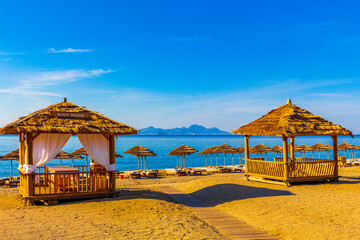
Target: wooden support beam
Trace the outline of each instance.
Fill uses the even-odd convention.
[[[249,159],[249,141],[250,135],[245,135],[244,138],[244,142],[245,158],[245,175],[249,174],[248,173],[248,166],[247,159]]]
[[[109,164],[115,164],[115,136],[113,135],[109,135]],[[116,192],[116,183],[115,172],[112,172],[111,175],[111,182],[110,184],[111,192],[115,194]]]
[[[250,135],[245,135],[244,138],[244,142],[245,158],[248,159],[249,159],[249,152],[250,154],[249,149],[249,141]]]
[[[333,135],[332,137],[331,135],[333,142],[333,158],[335,166],[334,167],[334,177],[338,177],[338,152],[337,145],[338,147],[337,135]]]
[[[29,165],[33,165],[33,134],[29,133],[27,133],[26,138],[26,153],[25,164]],[[33,196],[34,194],[34,175],[32,174],[26,174],[27,182],[26,190],[28,196]]]
[[[291,162],[295,162],[295,148],[294,137],[290,137],[290,156]]]
[[[19,136],[19,165],[24,165],[25,161],[25,135],[24,133],[20,133]]]
[[[288,163],[288,140],[287,142],[288,138],[286,137],[282,137],[283,143],[283,154],[284,170],[284,180],[287,181],[288,179],[289,174],[287,173],[289,173],[288,170],[289,172]]]

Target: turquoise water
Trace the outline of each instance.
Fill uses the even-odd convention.
[[[149,169],[156,169],[171,168],[175,167],[177,161],[176,156],[169,156],[167,152],[183,144],[190,146],[200,151],[209,147],[226,143],[234,147],[244,146],[244,141],[242,136],[121,136],[116,141],[116,151],[125,157],[116,159],[117,169],[121,171],[126,170],[136,170],[138,166],[137,158],[131,155],[122,153],[135,145],[140,145],[148,148],[157,153],[157,157],[148,157],[147,165]],[[0,136],[0,156],[18,148],[18,136]],[[282,144],[282,139],[277,137],[258,137],[252,136],[250,139],[250,145],[253,146],[262,143],[270,147]],[[320,142],[332,145],[332,139],[328,136],[323,137],[299,137],[295,138],[295,144],[300,145],[304,144],[311,145]],[[186,166],[190,167],[205,166],[205,156],[201,155],[193,154],[186,157]],[[81,145],[76,136],[72,136],[64,148],[64,152],[71,152],[81,147]],[[360,145],[360,135],[353,138],[349,136],[339,136],[338,142],[339,144],[345,141],[355,145]],[[10,176],[10,161],[0,161],[0,176]],[[55,159],[46,165],[50,165],[56,166],[60,165],[60,160]],[[227,164],[232,164],[232,155],[227,153]],[[75,165],[85,165],[85,160],[75,160]],[[63,165],[72,165],[72,160],[63,160]],[[328,159],[328,154],[325,150],[320,157],[324,159]],[[18,162],[14,161],[14,176],[18,175],[16,168]],[[239,154],[234,154],[235,163],[239,164]],[[276,157],[276,153],[268,153],[266,157],[271,158]],[[223,154],[219,154],[219,164],[223,164]],[[312,153],[308,152],[305,157],[312,157]],[[318,152],[314,152],[314,157],[319,157]],[[344,151],[340,151],[338,155],[345,155]],[[330,158],[333,156],[330,151]],[[215,156],[212,161],[215,163]],[[254,153],[253,157],[257,157]],[[210,158],[208,156],[208,163]]]

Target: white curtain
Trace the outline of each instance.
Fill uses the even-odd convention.
[[[79,141],[96,164],[104,166],[107,169],[111,171],[115,170],[115,164],[113,164],[109,165],[109,140],[104,136],[101,134],[78,134]]]
[[[27,173],[31,173],[38,167],[47,163],[53,159],[60,151],[65,145],[70,138],[71,134],[62,134],[46,133],[42,133],[34,139],[33,144],[33,165],[23,165],[23,171]]]

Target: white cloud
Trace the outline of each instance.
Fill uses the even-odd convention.
[[[0,89],[0,93],[12,94],[31,95],[59,96],[58,94],[50,91],[42,91],[45,87],[52,86],[60,85],[68,83],[77,81],[81,79],[88,78],[97,77],[105,74],[115,72],[110,69],[106,70],[100,69],[87,70],[81,69],[73,69],[75,70],[54,71],[38,72],[30,73],[26,73],[26,77],[19,77],[17,81],[15,86]]]
[[[94,50],[88,49],[76,49],[70,48],[59,50],[57,50],[53,48],[49,48],[48,51],[50,53],[71,53],[86,52],[90,52]]]

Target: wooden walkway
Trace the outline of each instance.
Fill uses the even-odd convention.
[[[187,206],[200,218],[204,220],[232,239],[237,240],[253,240],[258,239],[275,240],[276,238],[249,225],[213,207],[210,207],[203,202],[192,196],[170,186],[162,185],[164,186],[157,186],[160,190],[169,195],[179,203]]]

